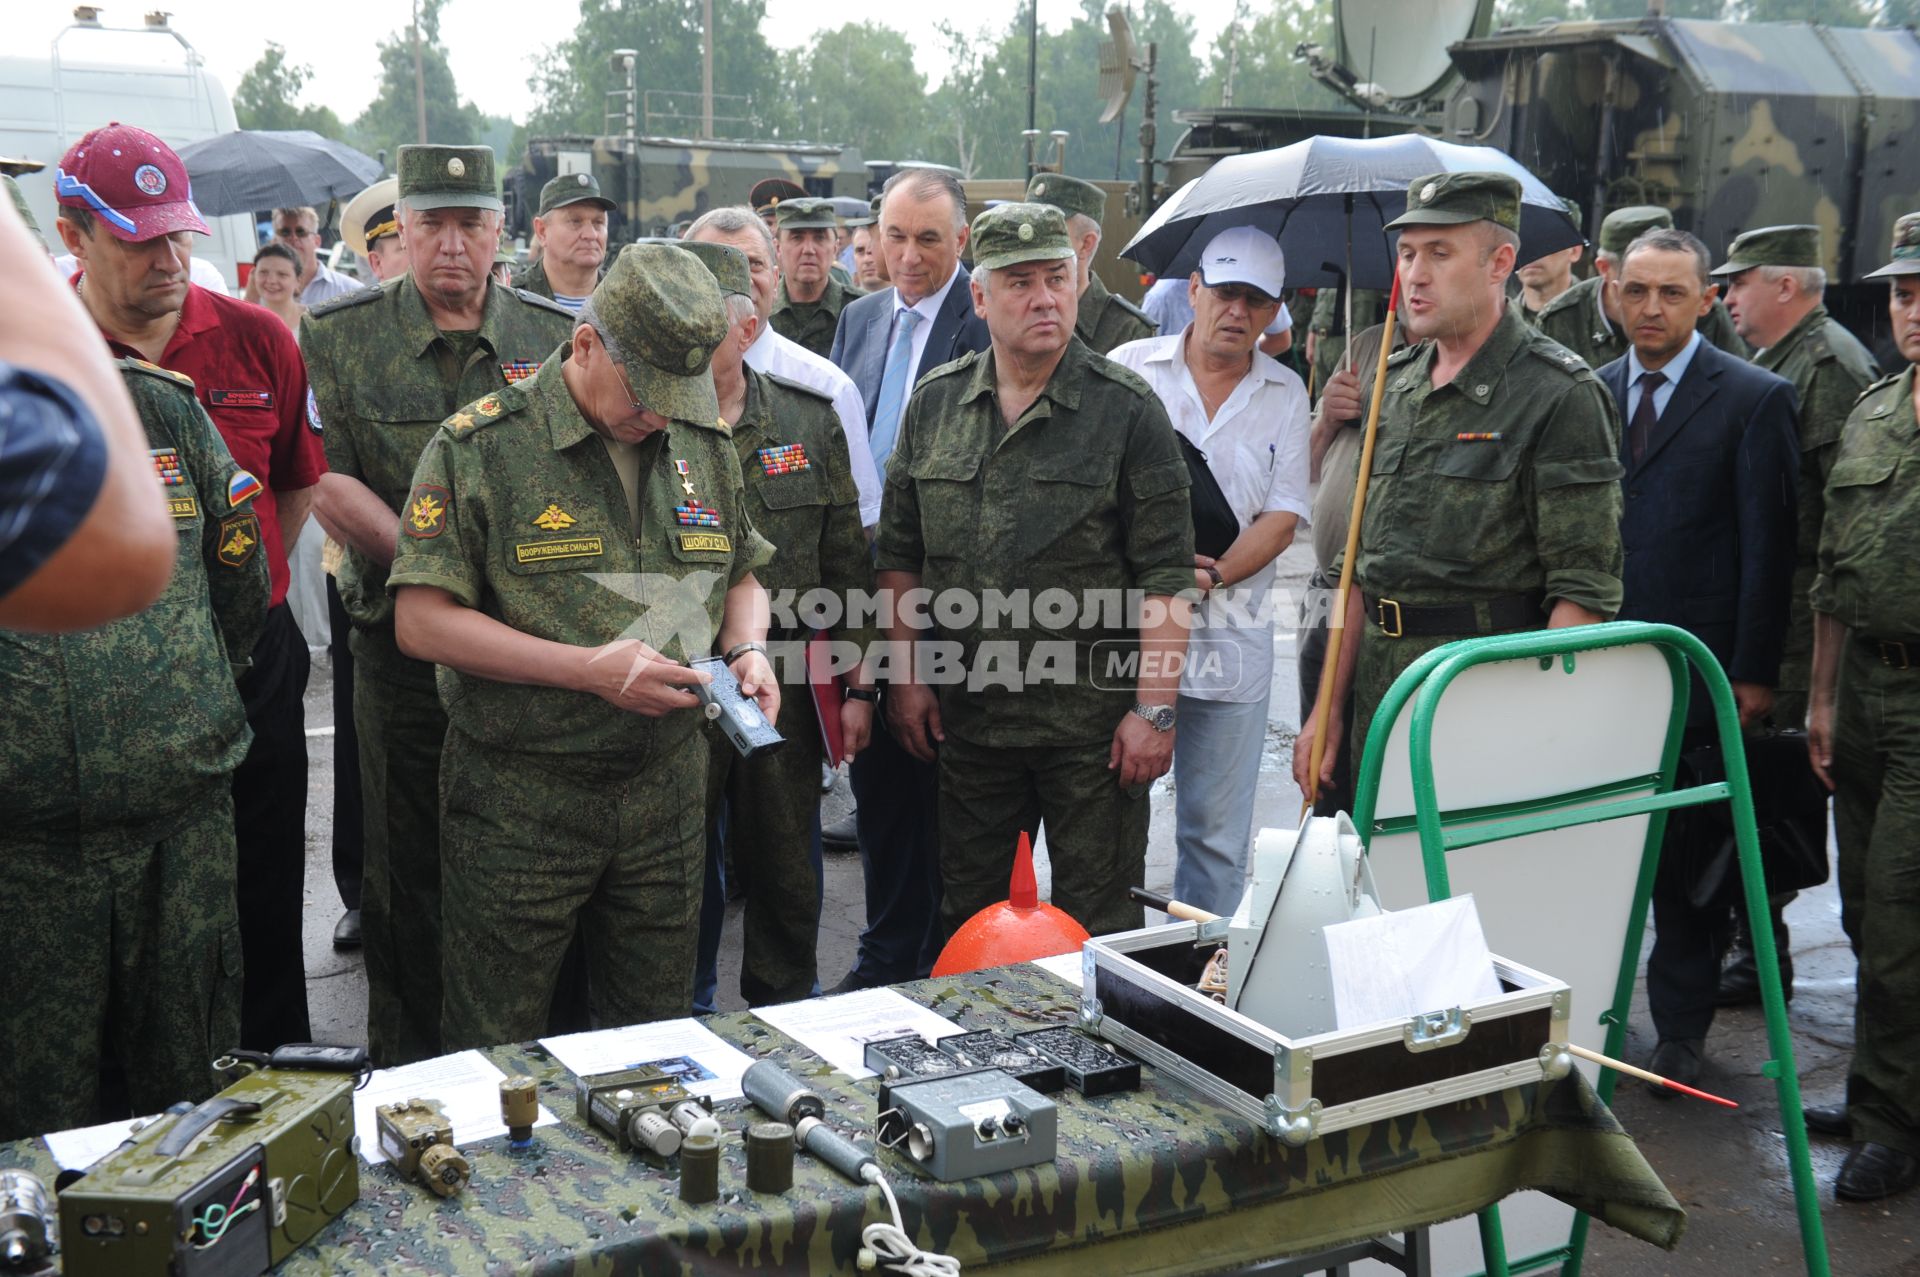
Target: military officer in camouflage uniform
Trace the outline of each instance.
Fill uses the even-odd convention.
[[[596,178],[588,172],[557,175],[543,186],[533,223],[534,240],[540,249],[537,259],[513,277],[512,286],[557,301],[571,313],[577,313],[580,303],[605,275],[610,217],[617,205],[603,195]]]
[[[61,636],[0,631],[0,847],[10,918],[0,933],[0,961],[15,1009],[0,1062],[0,1140],[101,1122],[98,1078],[107,1059],[120,1066],[134,1111],[145,1113],[211,1093],[207,1061],[235,1044],[240,1030],[241,951],[236,899],[237,857],[230,781],[251,740],[237,682],[264,627],[271,583],[252,502],[262,484],[235,464],[186,377],[128,358],[122,375],[141,419],[181,548],[169,586],[152,608],[93,630]]]
[[[863,294],[833,274],[835,233],[838,223],[829,200],[795,197],[781,201],[774,209],[776,253],[780,276],[779,292],[769,320],[775,332],[823,358],[829,356],[840,314],[847,303]]]
[[[1073,335],[1078,271],[1063,215],[1051,206],[1011,202],[981,214],[972,227],[974,309],[988,324],[991,346],[923,374],[907,407],[889,467],[878,541],[878,584],[897,601],[920,585],[931,591],[941,639],[957,644],[957,661],[943,671],[935,648],[922,646],[911,670],[894,669],[886,706],[891,730],[914,757],[938,761],[941,922],[948,935],[982,907],[1005,898],[1018,834],[1046,821],[1055,904],[1097,935],[1139,926],[1141,914],[1126,888],[1143,880],[1150,784],[1171,765],[1176,697],[1194,579],[1188,472],[1164,407],[1144,380],[1090,350]],[[905,607],[895,607],[891,637],[902,644],[930,638]],[[1004,615],[982,605],[999,593],[1027,605]],[[1133,590],[1138,609],[1096,607]]]
[[[1068,232],[1075,249],[1081,284],[1075,333],[1094,353],[1105,355],[1125,343],[1156,336],[1158,326],[1137,305],[1110,292],[1092,268],[1102,237],[1106,192],[1091,182],[1056,173],[1035,174],[1025,194],[1028,201],[1059,207],[1066,216]]]
[[[1512,178],[1495,172],[1436,174],[1409,184],[1407,212],[1397,219],[1400,282],[1410,346],[1390,360],[1368,494],[1333,703],[1336,712],[1351,688],[1355,772],[1374,709],[1398,675],[1428,650],[1462,637],[1590,623],[1612,618],[1622,602],[1618,422],[1610,394],[1578,357],[1530,329],[1503,296],[1519,242],[1520,187]],[[1294,773],[1303,790],[1309,788],[1313,722],[1307,723],[1296,745]],[[1342,715],[1332,712],[1320,779],[1330,783]]]
[[[872,569],[844,432],[830,396],[793,381],[755,371],[742,361],[760,331],[747,258],[739,249],[706,240],[683,245],[706,262],[725,298],[730,330],[712,359],[716,393],[739,459],[750,521],[776,548],[756,577],[792,619],[769,630],[769,654],[785,681],[777,728],[787,744],[772,753],[744,761],[718,729],[708,732],[711,753],[707,787],[709,829],[724,819],[729,857],[718,856],[718,839],[710,839],[695,1009],[712,1004],[714,971],[727,895],[722,860],[746,882],[740,995],[753,1006],[803,999],[814,992],[822,880],[817,837],[823,733],[804,675],[808,629],[795,615],[798,599],[818,589],[846,604],[852,594],[872,591]],[[843,750],[831,763],[850,761],[869,737],[874,696],[869,678],[858,668],[848,671],[848,691],[836,724]],[[863,653],[871,634],[842,624],[828,630],[829,639]]]
[[[1908,367],[1868,388],[1848,417],[1829,474],[1816,577],[1811,594],[1815,626],[1808,743],[1815,769],[1833,790],[1842,921],[1858,962],[1855,1043],[1844,1104],[1806,1110],[1808,1129],[1850,1137],[1854,1146],[1837,1176],[1836,1195],[1847,1200],[1875,1200],[1911,1187],[1920,1176],[1920,863],[1920,793],[1912,782],[1920,755],[1920,368],[1920,213],[1910,213],[1896,222],[1892,263],[1868,276],[1890,279],[1892,338]]]
[[[1669,210],[1655,206],[1633,206],[1613,211],[1603,219],[1599,248],[1595,256],[1596,276],[1573,285],[1539,310],[1534,322],[1538,330],[1582,357],[1595,370],[1625,354],[1631,343],[1621,329],[1620,307],[1610,290],[1628,245],[1645,232],[1674,226]],[[1695,326],[1705,339],[1721,349],[1744,359],[1752,353],[1736,331],[1723,303],[1717,299]]]
[[[702,261],[674,245],[627,246],[583,310],[572,338],[530,377],[456,411],[429,442],[414,476],[391,575],[399,640],[411,656],[436,663],[449,722],[442,777],[445,954],[443,1031],[448,1050],[532,1038],[545,1030],[562,958],[577,929],[584,935],[591,1015],[598,1025],[626,1025],[688,1013],[705,847],[707,750],[692,684],[710,681],[683,662],[718,652],[771,719],[781,701],[764,649],[768,602],[753,573],[772,553],[751,522],[735,449],[719,413],[709,362],[727,327],[721,295]]]
[[[526,377],[567,338],[573,317],[553,301],[489,281],[501,217],[491,147],[402,146],[398,172],[402,223],[411,262],[409,274],[310,311],[300,330],[312,391],[309,423],[324,436],[331,473],[322,482],[315,512],[348,553],[335,578],[353,627],[349,642],[356,664],[354,716],[359,738],[365,826],[362,921],[369,990],[369,1042],[377,1062],[392,1066],[440,1053],[440,906],[439,759],[448,724],[435,691],[432,664],[406,656],[395,643],[386,579],[419,455],[438,424],[459,407]]]
[[[1797,556],[1789,624],[1772,715],[1779,726],[1798,730],[1806,723],[1813,626],[1808,594],[1815,575],[1825,489],[1846,418],[1863,390],[1880,375],[1871,355],[1857,339],[1829,315],[1822,302],[1825,280],[1820,229],[1812,224],[1761,228],[1741,234],[1730,246],[1726,262],[1711,273],[1725,280],[1725,302],[1741,338],[1756,347],[1753,363],[1792,382],[1798,399],[1800,459]],[[1759,1005],[1760,995],[1753,951],[1742,911],[1739,933],[1720,980],[1719,1006]],[[1793,987],[1788,929],[1781,914],[1794,893],[1783,893],[1771,902],[1772,924],[1788,997]]]
[[[1315,400],[1342,366],[1347,342],[1345,297],[1341,288],[1324,286],[1315,294],[1308,326],[1308,361]],[[1383,319],[1387,293],[1371,289],[1354,289],[1353,294],[1352,317],[1355,332],[1363,332]]]

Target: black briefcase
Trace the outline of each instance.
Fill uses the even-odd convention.
[[[1196,554],[1216,559],[1224,555],[1240,534],[1241,526],[1209,465],[1206,455],[1189,438],[1175,431],[1190,474],[1190,497]]]
[[[1830,870],[1827,850],[1828,792],[1811,769],[1805,731],[1775,730],[1745,738],[1744,745],[1762,861],[1768,895],[1807,889],[1827,882]],[[1691,904],[1700,909],[1739,904],[1741,887],[1730,804],[1716,804],[1689,811],[1692,843],[1688,893]],[[1687,752],[1681,762],[1682,778],[1696,784],[1725,780],[1725,762],[1717,743]]]

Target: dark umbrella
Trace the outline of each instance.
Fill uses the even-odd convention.
[[[323,206],[331,200],[349,198],[382,177],[381,164],[351,147],[307,130],[277,131],[242,131],[214,137],[182,148],[179,154],[191,178],[193,199],[204,215],[214,216],[304,205]]]
[[[1522,188],[1520,263],[1584,242],[1561,200],[1519,163],[1494,148],[1462,146],[1422,136],[1402,135],[1370,139],[1316,136],[1282,148],[1224,158],[1162,203],[1120,254],[1161,276],[1184,277],[1196,269],[1200,252],[1217,232],[1249,224],[1276,236],[1285,254],[1289,287],[1333,286],[1349,278],[1356,287],[1387,289],[1393,280],[1393,254],[1384,225],[1404,211],[1408,182],[1438,172],[1499,171],[1517,178]]]

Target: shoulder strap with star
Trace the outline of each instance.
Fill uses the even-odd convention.
[[[307,313],[307,319],[320,319],[337,312],[359,306],[371,304],[381,299],[385,294],[384,285],[360,288],[331,299],[311,308]]]

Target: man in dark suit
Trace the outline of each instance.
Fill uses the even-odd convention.
[[[1706,246],[1687,232],[1661,228],[1641,235],[1625,251],[1619,293],[1631,348],[1598,371],[1619,405],[1622,419],[1624,595],[1620,618],[1669,623],[1693,632],[1718,659],[1729,677],[1743,728],[1760,723],[1772,706],[1788,624],[1796,529],[1798,453],[1795,394],[1790,383],[1702,341],[1694,325],[1714,302]],[[1648,965],[1649,1004],[1659,1040],[1650,1068],[1683,1084],[1697,1081],[1714,1009],[1720,959],[1732,934],[1730,911],[1696,908],[1689,900],[1691,851],[1684,821],[1671,822],[1653,897],[1656,940]],[[1715,740],[1712,712],[1698,683],[1689,705],[1687,750]]]
[[[829,358],[852,378],[865,400],[874,462],[884,480],[904,408],[920,375],[991,343],[985,321],[975,313],[968,272],[959,259],[968,239],[964,193],[958,180],[941,170],[911,169],[897,173],[884,187],[880,212],[881,245],[893,286],[851,301],[842,310]],[[936,847],[936,765],[915,760],[886,730],[884,714],[875,714],[872,742],[850,767],[868,914],[854,967],[834,993],[927,976],[937,952],[940,879]]]

